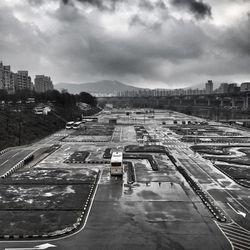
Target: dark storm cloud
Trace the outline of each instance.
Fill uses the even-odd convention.
[[[45,3],[46,0],[30,0],[28,1],[31,5],[38,6],[39,6]]]
[[[149,1],[147,0],[141,0],[139,3],[139,8],[146,9],[144,10],[150,11],[154,10],[155,6]]]
[[[148,11],[152,11],[156,9],[165,10],[167,10],[167,6],[166,5],[162,0],[158,0],[157,2],[153,2],[149,0],[140,0],[138,6],[141,9]]]
[[[163,10],[167,10],[167,6],[166,5],[162,0],[158,0],[155,5],[156,7]]]
[[[65,5],[70,4],[72,5],[75,2],[73,1],[79,2],[85,4],[89,4],[96,7],[101,10],[108,11],[114,11],[116,7],[117,3],[124,1],[122,0],[61,0]]]
[[[118,4],[123,3],[129,5],[129,2],[126,3],[126,0],[61,0],[65,5],[69,4],[73,4],[74,1],[79,2],[85,4],[83,3],[89,4],[96,7],[101,10],[110,10],[114,11],[117,5]],[[157,2],[153,2],[150,0],[139,0],[138,3],[138,7],[141,9],[148,11],[152,11],[157,8],[159,9],[166,10],[167,8],[163,0],[158,0]],[[32,1],[36,1],[34,0],[29,0]],[[42,0],[37,0],[40,1],[44,1]],[[137,1],[134,2],[137,3]]]
[[[63,81],[78,82],[92,81],[104,79],[115,79],[127,82],[156,83],[153,87],[157,87],[157,83],[182,83],[202,81],[215,77],[224,77],[226,81],[230,75],[249,75],[250,53],[250,17],[239,14],[238,19],[230,23],[225,22],[222,26],[214,25],[216,13],[216,0],[206,0],[206,3],[193,0],[146,0],[93,0],[25,0],[26,4],[14,8],[7,4],[4,8],[0,0],[0,59],[12,65],[16,69],[27,69],[34,74],[38,73],[51,75],[55,82]],[[198,19],[206,19],[201,22],[196,22],[190,17],[189,10]],[[213,5],[213,19],[209,20],[204,17],[211,16],[211,8],[207,3]],[[222,0],[224,5],[220,1],[220,9],[231,0]],[[85,4],[91,5],[95,8],[85,8]]]
[[[241,55],[241,56],[245,56],[249,57],[250,55],[250,13],[248,13],[246,17],[243,17],[244,21],[240,23],[237,23],[222,33],[220,39],[220,45],[221,47],[226,49],[228,53],[237,53]]]
[[[76,1],[84,3],[88,3],[96,6],[101,6],[102,4],[102,0],[76,0]],[[71,0],[63,0],[61,1],[65,4],[68,4],[73,1]]]
[[[94,69],[101,74],[106,75],[124,76],[131,75],[144,76],[150,81],[153,79],[160,81],[164,81],[165,73],[160,72],[160,68],[164,63],[169,62],[176,64],[182,63],[187,60],[191,60],[194,58],[198,58],[203,55],[202,47],[206,42],[206,38],[201,30],[188,24],[183,24],[182,22],[174,24],[172,28],[167,31],[174,36],[170,37],[163,35],[161,36],[158,31],[153,30],[140,36],[135,34],[126,38],[119,39],[110,38],[102,34],[102,40],[92,36],[87,38],[88,49],[84,52],[84,58],[88,63],[89,70]],[[181,32],[178,30],[184,26],[187,31]],[[153,38],[158,35],[158,40]],[[76,54],[82,53],[80,51]]]
[[[165,72],[160,72],[159,68],[166,63],[177,64],[182,63],[186,60],[191,60],[195,58],[199,58],[203,53],[203,47],[206,43],[207,39],[202,30],[191,22],[176,21],[172,20],[170,27],[163,27],[159,30],[151,27],[143,21],[138,19],[139,26],[135,25],[127,32],[121,36],[117,32],[113,33],[97,24],[93,24],[93,20],[90,20],[83,16],[81,12],[75,11],[74,7],[69,5],[67,8],[60,6],[55,15],[63,26],[60,30],[60,33],[54,36],[51,42],[51,53],[48,55],[50,62],[57,58],[57,63],[62,68],[68,68],[71,72],[75,72],[77,79],[84,75],[91,75],[97,77],[122,79],[127,76],[141,76],[145,77],[149,80],[156,80],[164,81],[165,76]]]
[[[243,54],[250,56],[250,41],[250,13],[248,13],[247,18],[247,19],[246,23],[242,24],[239,29],[234,29],[235,34],[234,32],[235,43],[239,49],[240,49]]]
[[[197,19],[203,19],[207,17],[211,17],[212,15],[211,6],[201,1],[195,0],[172,0],[172,2],[175,6],[179,6],[188,8],[194,15]]]
[[[26,69],[33,70],[39,62],[41,54],[44,52],[43,48],[45,47],[48,41],[48,37],[44,34],[34,25],[27,23],[22,23],[15,17],[10,9],[2,7],[0,10],[0,34],[1,32],[0,40],[0,60],[4,60],[7,64],[11,64],[12,68],[22,69]]]

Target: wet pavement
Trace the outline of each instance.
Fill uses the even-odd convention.
[[[77,151],[89,152],[88,161],[95,160],[103,160],[103,153],[107,147],[123,149],[126,145],[137,144],[136,134],[134,128],[134,123],[142,123],[152,136],[158,137],[163,145],[169,150],[175,152],[179,158],[192,174],[215,199],[222,208],[226,210],[229,217],[234,219],[243,225],[247,220],[240,215],[236,215],[232,208],[228,207],[229,195],[225,196],[225,190],[232,195],[234,199],[245,198],[246,192],[240,188],[216,169],[211,166],[207,166],[206,162],[201,159],[196,163],[192,161],[194,157],[188,149],[188,144],[179,141],[176,135],[165,136],[168,130],[162,126],[162,121],[166,121],[166,124],[172,124],[175,119],[183,120],[186,116],[175,113],[163,112],[155,113],[155,119],[150,119],[142,115],[134,116],[128,119],[124,111],[120,111],[115,114],[120,120],[121,124],[116,126],[113,136],[105,139],[109,142],[100,142],[97,137],[91,142],[86,142],[88,138],[82,135],[72,143],[69,139],[78,135],[65,136],[66,130],[40,141],[37,145],[55,143],[59,143],[61,147],[34,167],[36,174],[31,176],[39,175],[39,180],[46,175],[51,179],[58,169],[59,176],[70,171],[70,175],[76,176],[82,170],[101,170],[100,177],[89,206],[86,217],[76,232],[71,235],[64,235],[57,239],[49,239],[24,242],[0,242],[0,249],[15,248],[33,248],[42,244],[47,243],[54,245],[53,249],[64,250],[106,249],[163,249],[176,250],[189,249],[220,250],[232,249],[231,245],[215,221],[212,215],[172,163],[167,155],[152,153],[158,165],[158,171],[153,171],[148,161],[144,159],[130,159],[134,168],[135,176],[135,183],[127,184],[127,172],[123,178],[110,177],[109,164],[92,164],[68,163],[64,161]],[[108,115],[100,114],[100,122],[108,121]],[[241,208],[234,206],[236,210]],[[49,174],[50,169],[54,170]],[[25,174],[23,178],[28,178]]]

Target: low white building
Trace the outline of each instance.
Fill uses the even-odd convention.
[[[48,106],[43,104],[40,104],[36,106],[33,110],[35,114],[40,115],[48,115],[49,112],[51,112],[51,107]]]

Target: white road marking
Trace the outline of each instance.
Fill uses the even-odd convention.
[[[68,151],[71,147],[66,147],[68,148],[64,149],[64,151]]]
[[[3,165],[9,161],[10,160],[7,160],[0,165]]]
[[[228,237],[220,227],[218,223],[214,220],[215,223],[219,229],[228,241],[230,244],[232,248],[233,250],[234,248],[234,247],[232,243]]]
[[[244,217],[246,217],[246,213],[236,210],[231,204],[227,203],[236,213]]]
[[[237,250],[246,250],[245,246],[242,246],[242,245],[235,242],[234,245],[234,249]],[[238,245],[241,247],[236,246]],[[242,247],[243,247],[243,248],[242,249]]]
[[[219,224],[216,222],[217,225],[220,229],[226,236],[230,241],[234,248],[232,249],[243,250],[250,249],[250,243],[249,236],[250,232],[239,225],[233,221],[234,222],[232,222],[228,224]],[[237,227],[237,232],[235,232],[235,230]]]
[[[11,158],[12,158],[18,154],[20,153],[18,152],[14,154]]]
[[[244,232],[244,233],[249,235],[250,236],[249,230],[248,232],[245,228],[239,228],[239,225],[237,228],[232,225],[228,226],[228,228],[225,224],[223,227],[223,230],[232,232],[236,234],[240,234],[241,236],[243,230]]]
[[[32,248],[5,248],[5,250],[32,250],[47,249],[53,247],[53,248],[57,246],[48,243],[44,243],[46,244],[39,245]]]
[[[221,185],[215,178],[211,176],[201,167],[199,163],[192,158],[188,158],[192,161],[206,174],[212,181],[216,183],[220,186],[224,188],[224,192],[228,194],[235,202],[249,213],[250,213],[250,211],[241,203],[231,194],[227,188],[227,187]],[[180,151],[179,153],[181,153]],[[203,161],[202,162],[203,164]]]
[[[227,234],[227,236],[228,234],[230,238],[240,241],[244,242],[242,243],[250,244],[250,239],[247,239],[245,236],[241,235],[240,236],[235,234],[235,232],[231,233],[230,232],[226,232]]]

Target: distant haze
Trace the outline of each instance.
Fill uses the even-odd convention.
[[[123,91],[130,91],[138,89],[138,88],[128,85],[122,83],[118,81],[114,81],[104,80],[105,81],[101,81],[89,83],[76,84],[68,83],[60,83],[55,85],[55,88],[59,90],[63,89],[67,89],[68,91],[69,92],[74,94],[82,92],[97,93],[108,94],[117,93]]]
[[[88,83],[78,83],[80,84],[72,83],[60,83],[55,85],[55,89],[56,89],[60,91],[65,88],[70,93],[76,94],[82,92],[87,92],[95,94],[117,94],[118,92],[129,91],[138,90],[143,88],[134,87],[129,84],[122,83],[118,81],[106,80],[102,80],[104,81],[100,81]],[[193,88],[204,89],[205,85],[206,84],[198,84],[191,86]],[[218,88],[218,84],[214,83],[214,88]],[[189,88],[191,87],[186,87]]]

